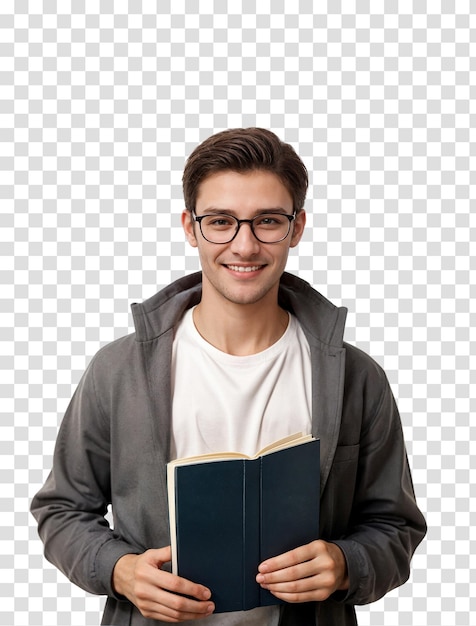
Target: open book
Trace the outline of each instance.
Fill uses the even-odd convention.
[[[255,582],[259,564],[265,560],[318,538],[319,525],[320,470],[319,439],[297,433],[271,444],[252,457],[231,452],[178,459],[167,464],[167,472],[173,573],[209,587],[218,612],[234,611],[281,603],[276,597]]]

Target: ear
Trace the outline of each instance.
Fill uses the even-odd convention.
[[[300,210],[302,211],[298,212],[294,221],[292,234],[291,238],[290,247],[294,247],[297,246],[303,234],[306,222],[306,214],[304,210]]]
[[[187,241],[189,242],[192,247],[197,247],[197,241],[195,235],[195,225],[194,221],[192,217],[191,211],[185,209],[182,213],[181,220]]]

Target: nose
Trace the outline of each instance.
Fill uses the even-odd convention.
[[[259,249],[260,244],[254,235],[251,229],[251,224],[247,222],[242,222],[237,234],[231,243],[231,250],[241,256],[248,256],[251,254],[255,254]]]

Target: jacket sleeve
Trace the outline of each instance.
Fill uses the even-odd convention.
[[[85,590],[95,594],[115,595],[112,588],[111,577],[113,568],[118,559],[125,554],[139,551],[115,535],[105,517],[111,499],[110,476],[110,425],[97,397],[94,378],[95,364],[94,358],[82,378],[65,414],[59,432],[54,452],[53,467],[44,485],[32,500],[31,511],[38,523],[38,532],[44,544],[45,557],[56,566],[73,582]]]
[[[350,588],[346,594],[338,593],[335,598],[353,604],[365,604],[379,599],[389,591],[404,583],[409,577],[411,557],[426,533],[426,523],[417,505],[405,447],[401,422],[397,407],[385,374],[377,364],[373,362],[367,371],[365,383],[360,391],[361,398],[357,399],[354,388],[352,395],[353,403],[362,417],[355,484],[347,530],[333,542],[340,546],[347,560]],[[348,485],[341,485],[344,490]]]

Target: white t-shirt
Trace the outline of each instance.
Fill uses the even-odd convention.
[[[193,309],[189,309],[177,329],[173,347],[172,368],[172,436],[171,459],[213,452],[234,451],[252,456],[269,443],[296,432],[311,433],[311,370],[309,345],[296,318],[290,314],[287,329],[277,342],[264,351],[249,356],[235,356],[222,352],[203,339],[196,329],[193,320]],[[272,626],[278,623],[279,607],[260,608],[241,613],[219,614],[200,621],[204,624],[218,623],[223,625]]]

